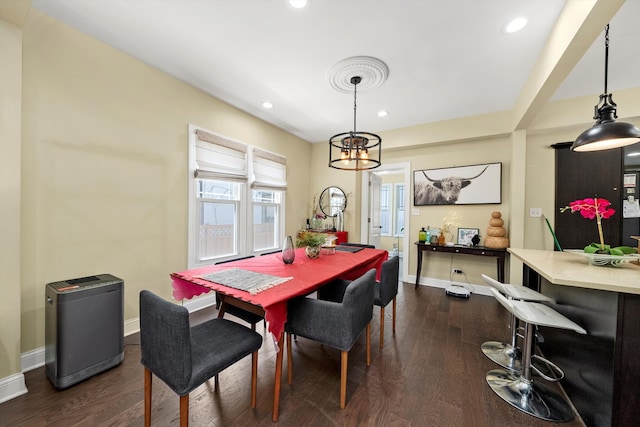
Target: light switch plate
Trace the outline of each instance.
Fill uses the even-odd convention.
[[[542,215],[542,209],[540,208],[530,208],[530,217],[541,217]]]
[[[414,216],[418,216],[420,213],[419,209],[417,208],[412,208],[412,215]]]

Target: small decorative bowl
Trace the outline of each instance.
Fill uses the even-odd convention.
[[[321,253],[327,255],[331,255],[335,254],[336,250],[336,245],[332,244],[333,245],[328,245],[326,244],[321,246]]]
[[[629,254],[621,256],[614,255],[604,254],[587,253],[582,250],[566,250],[566,252],[570,252],[583,257],[588,260],[589,264],[597,266],[618,266],[622,264],[640,260],[640,255],[636,254]]]

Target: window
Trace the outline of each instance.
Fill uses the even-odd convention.
[[[404,184],[399,184],[381,184],[380,208],[381,236],[403,237],[404,219]]]
[[[239,215],[240,211],[240,183],[201,179],[196,179],[198,189],[197,202],[198,224],[198,261],[201,262],[221,257],[237,255],[240,246],[238,228],[240,221]]]
[[[404,224],[405,210],[405,194],[404,192],[405,188],[404,184],[395,184],[394,200],[395,202],[394,217],[395,215],[394,228],[394,237],[402,237],[403,235]]]
[[[391,184],[381,184],[380,209],[381,236],[391,236],[391,221],[392,213],[390,212],[391,198],[392,198],[391,191],[392,187]]]
[[[279,246],[280,236],[278,219],[281,215],[280,210],[282,192],[276,191],[253,190],[253,251],[259,251],[272,250]]]
[[[274,250],[278,248],[284,236],[284,205],[286,186],[286,158],[282,156],[190,126],[189,131],[190,155],[189,182],[189,268],[212,263],[226,259]]]

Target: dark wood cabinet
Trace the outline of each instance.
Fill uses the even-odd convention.
[[[638,355],[640,333],[637,327],[640,314],[640,295],[568,286],[557,286],[542,279],[538,273],[525,266],[523,283],[557,300],[556,309],[580,324],[589,326],[587,337],[551,328],[539,328],[545,339],[540,346],[545,355],[564,368],[566,376],[562,383],[563,387],[582,417],[587,426],[620,426],[635,425],[640,415],[640,393],[637,385],[640,380],[640,359]],[[555,231],[561,246],[565,248],[581,248],[590,243],[599,241],[595,220],[584,219],[580,214],[560,213],[559,209],[572,201],[589,197],[603,197],[611,202],[616,214],[602,222],[605,243],[614,246],[633,244],[628,236],[640,234],[640,221],[636,218],[623,218],[622,199],[639,193],[636,186],[632,191],[624,188],[623,179],[625,173],[639,173],[629,159],[625,160],[625,149],[619,149],[582,153],[570,151],[571,142],[553,145],[556,150]]]
[[[552,146],[556,149],[555,158],[556,185],[555,192],[555,232],[561,246],[565,249],[576,249],[581,248],[593,242],[599,242],[597,227],[595,220],[584,219],[579,213],[560,213],[560,209],[575,200],[590,197],[601,197],[609,200],[616,211],[616,215],[602,221],[604,239],[606,244],[619,247],[622,243],[622,203],[623,173],[624,169],[623,160],[623,149],[617,149],[579,153],[570,150],[571,143],[560,143]]]

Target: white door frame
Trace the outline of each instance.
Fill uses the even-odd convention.
[[[379,248],[381,245],[381,230],[382,232],[380,207],[381,199],[381,191],[382,179],[379,174],[369,173],[368,176],[369,181],[368,192],[369,199],[367,207],[368,217],[368,231],[366,239],[361,238],[361,242],[373,245]],[[376,211],[376,206],[378,210]]]
[[[402,250],[403,254],[402,263],[403,281],[407,281],[409,262],[409,250],[410,244],[409,240],[410,232],[411,190],[411,166],[409,162],[401,162],[403,163],[385,164],[371,171],[363,171],[361,196],[362,194],[361,213],[361,236],[368,236],[369,190],[368,191],[369,173],[385,171],[397,171],[404,174],[405,196],[405,212]]]

